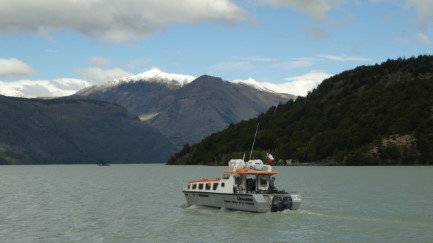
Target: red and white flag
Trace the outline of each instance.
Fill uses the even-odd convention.
[[[274,158],[271,154],[267,153],[267,162],[271,164],[274,160]]]

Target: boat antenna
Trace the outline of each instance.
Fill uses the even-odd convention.
[[[254,139],[252,145],[251,152],[250,153],[249,160],[251,160],[251,158],[255,142],[258,129],[259,125],[259,124],[258,122],[256,129],[255,136],[254,134]]]

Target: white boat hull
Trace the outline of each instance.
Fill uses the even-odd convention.
[[[295,210],[299,207],[301,200],[300,196],[296,193],[286,194],[250,194],[242,193],[238,194],[205,192],[187,191],[184,190],[183,192],[189,205],[205,206],[230,209],[244,211],[254,212],[261,213],[271,211],[282,211],[280,210],[274,210],[273,205],[273,197],[280,197],[281,199],[290,197],[290,207],[285,209]]]

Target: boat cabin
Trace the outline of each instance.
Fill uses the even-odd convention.
[[[269,165],[263,165],[262,160],[251,160],[246,163],[242,160],[231,160],[229,163],[230,170],[224,170],[221,178],[194,180],[189,181],[186,189],[190,191],[197,191],[221,193],[231,193],[242,194],[246,193],[250,194],[262,193],[260,194],[272,193],[275,188],[274,188],[272,175],[279,174],[277,171],[272,171],[272,167]]]

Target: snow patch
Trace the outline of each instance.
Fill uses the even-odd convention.
[[[160,113],[157,112],[152,112],[154,113],[141,114],[139,117],[140,120],[142,121],[146,121],[150,120],[155,117]]]
[[[242,84],[249,85],[255,88],[263,91],[279,93],[284,93],[299,96],[305,96],[311,91],[317,87],[323,80],[328,78],[332,76],[332,74],[320,71],[313,71],[303,75],[290,77],[285,78],[286,82],[282,83],[259,82],[251,78],[244,80],[235,80],[232,82]]]
[[[281,91],[275,91],[278,90],[277,85],[270,83],[263,82],[261,83],[251,78],[250,78],[246,80],[233,80],[234,83],[242,84],[250,86],[259,90],[274,93],[281,93]]]
[[[168,84],[173,84],[178,86],[182,86],[189,83],[195,79],[196,79],[196,77],[188,75],[168,73],[163,72],[163,71],[158,68],[154,68],[152,69],[147,71],[139,74],[125,77],[118,80],[120,82],[135,82],[139,81],[156,82]]]

